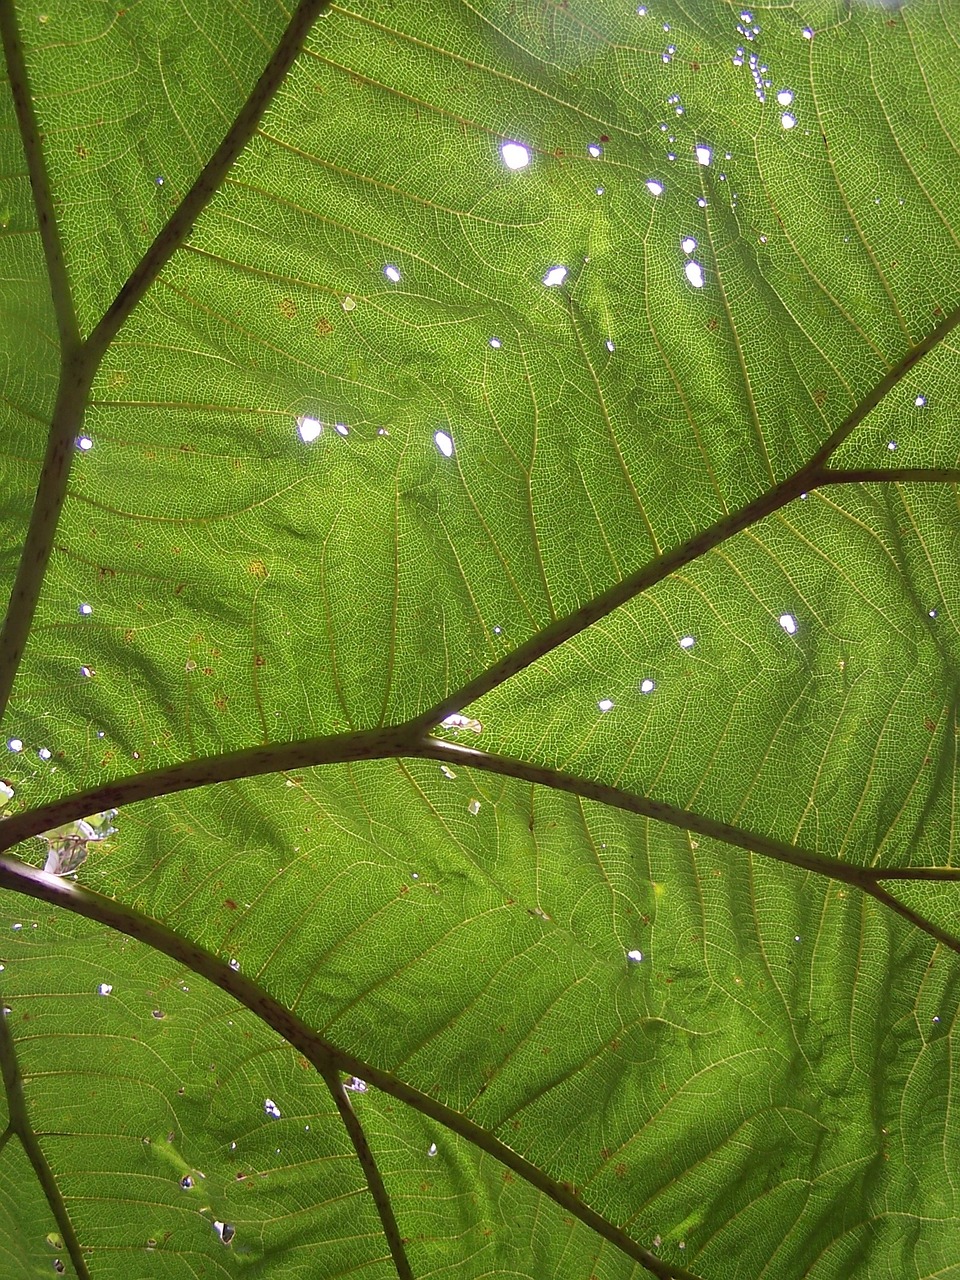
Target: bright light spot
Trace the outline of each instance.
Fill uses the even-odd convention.
[[[687,635],[680,638],[679,642],[679,646],[684,649],[691,649],[695,644],[695,637]]]
[[[626,954],[628,961],[632,963],[640,963],[643,959],[643,955],[641,951],[637,950],[629,950]]]
[[[812,40],[814,33],[813,29],[809,27],[803,28],[801,33],[803,37],[808,40]]]
[[[10,751],[16,753],[23,751],[23,741],[17,738],[13,737],[8,740],[7,746]]]
[[[92,439],[86,436],[82,436],[76,439],[77,448],[83,451],[88,451],[93,448],[93,443]]]
[[[456,780],[456,773],[445,764],[440,764],[440,772],[449,780]],[[416,874],[412,878],[417,879],[418,878]]]
[[[928,612],[928,616],[933,619],[937,617],[937,609],[932,609]]]
[[[499,338],[494,336],[489,339],[489,347],[496,349],[501,349],[502,343]]]
[[[897,448],[897,441],[889,441],[887,444],[887,451],[895,451]]]
[[[501,145],[501,156],[506,167],[511,170],[518,170],[527,166],[531,159],[531,153],[527,147],[515,141],[510,141]]]
[[[695,151],[697,160],[700,165],[707,166],[711,163],[712,157],[712,149],[708,146],[700,144],[696,146]]]
[[[785,89],[778,92],[777,96],[777,100],[780,105],[784,107],[790,106],[794,98],[793,90]]]
[[[647,8],[644,6],[639,6],[636,13],[640,16],[646,16],[647,12]]]
[[[323,433],[323,424],[319,420],[306,416],[298,418],[297,423],[298,432],[301,438],[304,442],[309,443],[317,439]]]
[[[687,237],[681,242],[681,246],[686,255],[694,252],[697,247],[697,240],[691,237]]]
[[[926,397],[922,395],[916,395],[914,402],[915,407],[924,407],[926,404]]]
[[[606,339],[605,345],[607,350],[612,353],[615,349],[615,343],[610,339]]]
[[[555,266],[549,270],[543,278],[543,284],[549,287],[559,286],[562,285],[568,273],[567,268],[563,266]]]
[[[790,112],[784,112],[781,116],[781,125],[786,131],[794,128],[796,124],[796,119]]]
[[[477,799],[473,797],[468,804],[468,811],[472,816],[476,816],[479,812],[481,807],[481,802]]]
[[[746,11],[740,12],[740,20],[745,23],[753,23],[753,18],[750,12]]]
[[[82,603],[79,605],[78,612],[83,616],[88,616],[92,614],[93,610],[91,605],[87,603]]]
[[[234,972],[239,971],[240,965],[238,960],[232,957],[229,961],[229,966]]]
[[[792,615],[785,613],[778,618],[779,624],[788,634],[795,634],[797,630],[797,624],[796,620]]]
[[[112,993],[113,988],[111,984],[105,983],[101,983],[98,987],[98,994],[102,996],[106,996]]]
[[[348,295],[343,299],[342,308],[345,312],[350,313],[355,309],[357,305],[356,301],[353,297]]]
[[[443,456],[448,458],[452,456],[454,449],[453,441],[450,435],[443,431],[439,430],[435,432],[434,439],[436,446]]]
[[[220,1238],[225,1245],[229,1245],[235,1234],[235,1227],[231,1224],[219,1221],[215,1219],[212,1225]]]
[[[695,261],[688,261],[685,265],[685,273],[688,280],[691,285],[696,288],[703,288],[705,283],[701,264]]]
[[[51,751],[47,747],[43,747],[38,750],[38,755],[40,759],[47,761],[51,759],[52,755]]]
[[[281,1114],[280,1110],[275,1102],[271,1099],[267,1098],[264,1102],[264,1110],[266,1114],[274,1118],[280,1118]]]
[[[652,692],[655,687],[655,683],[652,679],[646,678],[640,682],[640,691],[645,694]]]
[[[345,424],[339,423],[335,424],[335,428],[336,432],[343,436],[347,436],[349,433],[349,428]]]
[[[601,712],[606,712],[613,708],[614,702],[609,699],[603,699],[598,702],[598,707]]]
[[[601,196],[605,193],[605,188],[601,187],[596,187],[596,195]]]
[[[798,944],[801,940],[801,936],[799,935],[794,935],[794,941]]]
[[[599,158],[603,153],[603,149],[601,145],[596,143],[592,143],[587,146],[587,151],[590,156],[594,158]]]
[[[651,179],[646,182],[647,189],[655,196],[659,196],[663,193],[664,187],[659,181]]]
[[[363,1093],[367,1092],[368,1088],[367,1084],[361,1079],[355,1076],[352,1076],[344,1082],[344,1089],[354,1092]]]
[[[399,270],[393,265],[388,264],[383,269],[384,276],[389,280],[395,283],[399,282],[401,278]]]
[[[707,207],[707,201],[704,197],[700,197],[697,201],[698,207],[704,208]]]
[[[427,1153],[428,1157],[435,1157],[437,1154],[437,1147],[435,1143],[431,1143],[430,1147],[428,1149]]]

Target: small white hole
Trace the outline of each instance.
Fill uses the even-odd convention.
[[[531,154],[528,148],[518,142],[510,141],[501,145],[501,156],[506,167],[511,170],[519,170],[530,164]]]
[[[590,156],[594,158],[598,158],[602,156],[603,152],[603,149],[601,145],[597,143],[592,143],[587,145],[587,151]]]
[[[779,624],[784,630],[788,634],[792,635],[796,633],[797,629],[797,623],[795,618],[791,614],[785,613],[778,618]]]
[[[796,119],[792,113],[784,112],[781,116],[781,125],[786,130],[790,130],[794,128],[796,124]]]
[[[655,687],[655,683],[652,679],[646,678],[640,682],[640,689],[641,693],[647,694],[653,691]]]
[[[550,268],[543,278],[543,284],[549,287],[556,287],[562,285],[568,273],[567,268],[561,265]]]
[[[82,436],[76,439],[77,448],[83,451],[88,451],[93,448],[93,443],[92,439],[86,436]]]
[[[686,254],[689,254],[695,251],[697,247],[697,240],[691,237],[686,237],[681,243],[681,247]]]
[[[392,282],[396,283],[401,280],[401,275],[397,267],[391,264],[389,264],[383,267],[383,273],[386,278]]]
[[[664,189],[663,185],[659,181],[652,179],[646,182],[647,189],[655,196],[659,196],[663,193]]]
[[[499,338],[494,336],[489,339],[489,347],[496,349],[501,349],[502,343]]]
[[[280,1110],[275,1102],[272,1099],[268,1098],[264,1102],[264,1109],[265,1113],[273,1118],[280,1118],[281,1114]]]
[[[712,158],[712,149],[708,146],[701,144],[695,147],[697,162],[704,167],[710,165]]]
[[[454,445],[451,436],[443,431],[439,430],[435,432],[434,439],[437,448],[444,457],[450,458],[454,451]]]
[[[626,954],[628,961],[632,963],[640,963],[643,959],[643,955],[641,951],[637,950],[629,950]]]
[[[610,699],[603,699],[598,702],[598,707],[601,712],[606,712],[613,708],[614,702]]]
[[[685,274],[690,284],[695,288],[703,288],[705,284],[702,265],[695,261],[688,261],[685,265]]]
[[[778,104],[784,107],[788,107],[792,104],[794,97],[793,91],[789,89],[785,89],[778,92],[777,97]]]
[[[100,983],[98,987],[98,994],[102,996],[106,996],[112,993],[113,987],[111,984],[105,983]]]
[[[23,741],[17,738],[13,737],[9,739],[7,744],[8,748],[11,752],[18,753],[23,750]]]
[[[341,435],[345,437],[349,434],[349,428],[345,424],[339,423],[335,425],[335,431]]]
[[[695,637],[688,635],[680,638],[679,642],[679,646],[684,649],[689,649],[693,647],[695,643]]]
[[[309,443],[317,439],[323,433],[323,424],[319,420],[309,417],[303,416],[297,419],[297,427],[299,436],[304,442]]]
[[[91,605],[87,603],[81,603],[79,606],[78,611],[81,616],[89,616],[92,614],[93,610]]]

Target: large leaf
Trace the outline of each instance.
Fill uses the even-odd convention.
[[[47,10],[0,0],[5,65],[0,172],[2,563],[11,599],[0,641],[4,783],[1,1061],[9,1126],[0,1138],[0,1270],[4,1276],[333,1276],[833,1278],[960,1276],[956,1045],[960,931],[954,839],[960,655],[960,362],[958,14],[924,0],[758,7],[674,3],[302,4],[68,0]]]

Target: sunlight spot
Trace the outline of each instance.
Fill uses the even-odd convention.
[[[435,1143],[431,1143],[430,1147],[428,1149],[427,1153],[428,1157],[436,1157],[438,1149]]]
[[[81,436],[76,439],[76,447],[82,451],[89,451],[93,446],[93,442],[91,438],[87,436]]]
[[[43,747],[38,750],[38,755],[41,760],[48,761],[51,759],[52,753],[47,747]]]
[[[106,996],[112,993],[113,987],[111,984],[105,983],[100,983],[98,987],[98,994],[102,996]]]
[[[81,603],[78,608],[78,611],[81,616],[89,616],[92,614],[93,610],[91,605],[87,603]]]
[[[794,935],[794,939],[795,943],[797,943],[801,942],[801,939],[800,935]]]
[[[495,625],[492,630],[494,635],[498,635],[502,634],[502,627]]]
[[[813,29],[809,27],[804,27],[801,32],[802,37],[808,40],[812,40],[814,33]]]
[[[367,1084],[361,1079],[355,1076],[350,1076],[344,1083],[344,1089],[354,1092],[361,1093],[367,1092],[368,1088]]]
[[[216,1219],[212,1225],[222,1241],[224,1245],[229,1245],[235,1235],[235,1228],[233,1224],[222,1222]]]
[[[887,450],[892,452],[897,449],[897,441],[889,441],[887,444]]]
[[[452,728],[467,729],[477,734],[482,733],[483,726],[480,721],[463,715],[458,713],[452,713],[444,718],[441,722],[441,727],[448,728]]]
[[[607,339],[605,343],[606,348],[610,353],[614,352],[615,348],[615,344],[611,339]]]
[[[479,812],[481,807],[481,802],[477,799],[473,797],[468,804],[468,811],[472,816],[476,816]]]
[[[185,1175],[180,1180],[180,1185],[182,1189],[187,1190],[191,1189],[194,1185],[193,1180],[189,1175]]]
[[[918,394],[915,398],[914,403],[915,407],[925,407],[926,403],[926,396]]]
[[[641,681],[640,686],[639,686],[641,693],[647,694],[653,691],[655,687],[655,683],[652,679],[646,678]]]
[[[712,149],[708,146],[699,143],[695,148],[695,152],[698,163],[703,166],[709,166],[712,159]]]
[[[601,712],[606,712],[613,708],[614,702],[609,699],[603,699],[598,702],[598,707]]]
[[[697,201],[698,207],[704,208],[707,207],[707,201],[705,197],[700,197]]]
[[[339,423],[334,426],[335,431],[342,436],[347,436],[349,433],[349,428],[345,424]]]
[[[796,124],[795,116],[788,112],[784,112],[781,116],[781,125],[786,131],[794,128]]]
[[[497,337],[494,336],[489,339],[488,345],[492,348],[496,349],[500,349],[502,345],[501,340]]]
[[[264,1109],[265,1113],[273,1118],[280,1118],[281,1114],[280,1110],[275,1102],[271,1098],[266,1098],[264,1102]]]
[[[793,615],[784,612],[778,619],[779,624],[788,634],[792,635],[796,633],[797,629],[797,622]]]
[[[932,609],[928,612],[928,616],[934,620],[937,616],[937,609]]]
[[[12,736],[7,743],[8,749],[12,752],[17,753],[23,751],[23,741]]]
[[[791,105],[794,99],[794,94],[792,90],[788,89],[783,89],[777,93],[777,100],[779,104],[784,107],[787,107]]]
[[[690,284],[695,288],[703,288],[705,283],[701,264],[695,261],[688,261],[685,265],[685,274]]]
[[[527,147],[515,141],[509,141],[501,145],[501,156],[506,167],[511,170],[519,170],[527,166],[531,159],[531,154]]]
[[[82,677],[86,678],[90,678],[94,675],[93,669],[85,665],[80,667],[80,673]]]
[[[637,950],[629,950],[626,954],[628,961],[632,963],[640,963],[643,959],[643,955],[641,951]]]
[[[232,957],[229,961],[229,966],[231,970],[235,971],[239,971],[240,967],[239,961]]]
[[[12,799],[15,793],[13,788],[7,783],[1,780],[0,781],[0,798],[4,801]]]
[[[401,280],[401,275],[397,267],[391,264],[386,264],[383,269],[383,273],[386,278],[392,282],[396,283]]]
[[[684,649],[691,649],[695,644],[695,637],[688,635],[680,638],[679,642],[679,646]]]
[[[652,179],[646,182],[647,189],[655,196],[659,196],[663,193],[664,189],[663,185],[659,181]]]
[[[304,442],[309,443],[317,439],[323,433],[323,424],[317,419],[305,416],[301,416],[297,421],[297,427],[300,437]]]
[[[20,922],[11,924],[12,931],[21,931],[23,926]]]
[[[445,764],[440,764],[440,772],[449,780],[453,780],[457,777],[456,773]]]
[[[164,185],[165,177],[161,175],[157,175],[154,180],[155,181],[155,185],[160,186]]]
[[[682,240],[681,245],[683,251],[687,254],[693,253],[697,247],[697,241],[692,237],[687,237]]]
[[[605,188],[601,187],[596,187],[596,195],[601,196],[605,193]]]
[[[590,156],[594,158],[598,158],[602,156],[603,152],[602,146],[598,143],[590,143],[587,147],[587,151]]]
[[[352,312],[357,306],[356,300],[350,295],[345,296],[341,305],[343,310],[348,313]]]
[[[941,1021],[938,1015],[934,1015],[932,1019],[933,1024],[937,1024]]]
[[[567,268],[561,265],[558,265],[548,270],[543,279],[543,284],[549,287],[553,287],[562,285],[568,273]]]
[[[452,456],[454,449],[453,441],[451,436],[442,430],[435,431],[434,440],[437,448],[442,455],[448,458]]]

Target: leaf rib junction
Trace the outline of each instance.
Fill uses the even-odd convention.
[[[76,913],[140,941],[170,957],[229,994],[283,1038],[316,1068],[327,1082],[336,1073],[354,1075],[440,1124],[497,1160],[661,1280],[701,1280],[693,1273],[668,1263],[640,1245],[622,1229],[582,1202],[576,1189],[540,1169],[474,1121],[371,1063],[365,1062],[318,1035],[292,1011],[271,996],[261,985],[230,967],[228,963],[156,919],[130,906],[28,865],[7,854],[0,854],[0,886]]]

